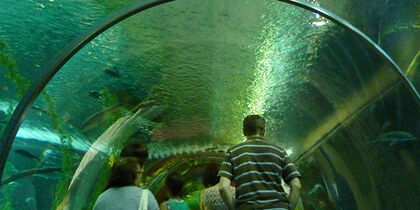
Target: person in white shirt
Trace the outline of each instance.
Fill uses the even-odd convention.
[[[105,191],[98,197],[94,205],[93,210],[156,210],[160,208],[153,194],[149,190],[138,187],[141,182],[142,175],[144,166],[139,164],[138,158],[128,157],[119,159],[115,162],[111,170],[111,175],[108,181],[108,184]]]

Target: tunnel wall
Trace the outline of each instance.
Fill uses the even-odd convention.
[[[301,95],[300,97],[310,99],[311,103],[320,103],[316,97],[310,98],[311,92],[313,96],[321,95],[325,97],[329,103],[322,102],[318,107],[324,109],[319,112],[309,109],[305,109],[305,103],[288,98],[291,102],[291,107],[295,108],[296,112],[308,113],[312,112],[311,118],[296,118],[296,115],[287,116],[287,114],[281,116],[276,115],[276,107],[274,104],[267,112],[268,118],[274,122],[281,122],[280,116],[288,121],[281,124],[287,135],[281,137],[291,139],[287,144],[291,146],[295,149],[295,154],[304,153],[305,157],[300,157],[299,161],[304,161],[307,157],[312,155],[316,160],[315,164],[327,171],[334,171],[332,172],[320,172],[323,179],[316,182],[323,182],[327,186],[326,190],[330,201],[334,201],[336,206],[355,205],[361,208],[369,205],[373,205],[379,208],[381,205],[390,206],[388,195],[378,187],[390,180],[397,180],[398,174],[391,177],[386,177],[378,181],[373,179],[380,175],[378,171],[374,171],[360,184],[351,181],[363,176],[351,171],[359,172],[363,169],[376,168],[382,169],[381,162],[378,162],[377,157],[382,157],[384,154],[395,153],[401,154],[390,158],[394,165],[400,165],[402,160],[406,165],[401,176],[407,174],[412,174],[418,169],[410,169],[411,166],[416,163],[416,156],[411,150],[407,151],[406,145],[401,148],[394,149],[395,145],[403,144],[416,144],[416,142],[410,142],[418,135],[418,121],[416,115],[404,114],[407,109],[414,113],[418,112],[418,100],[410,94],[410,89],[403,85],[404,80],[392,80],[399,77],[390,73],[380,77],[377,75],[356,75],[364,70],[368,70],[375,72],[375,68],[382,63],[387,63],[379,57],[368,62],[360,64],[358,63],[361,59],[356,56],[357,52],[362,52],[371,56],[369,51],[364,46],[357,42],[347,41],[349,43],[342,43],[332,40],[337,37],[344,36],[343,31],[337,30],[332,32],[331,39],[326,43],[331,43],[332,47],[326,47],[323,52],[329,52],[328,56],[320,55],[312,60],[316,64],[308,65],[312,68],[322,70],[321,66],[317,66],[316,62],[320,63],[326,59],[333,57],[338,57],[338,59],[326,62],[332,66],[325,66],[331,69],[335,66],[342,66],[338,69],[344,70],[348,75],[337,72],[329,74],[304,74],[311,78],[306,94]],[[339,122],[330,124],[326,128],[326,132],[315,133],[308,138],[304,142],[293,143],[292,139],[302,139],[306,135],[298,136],[300,129],[292,130],[300,126],[298,121],[305,121],[310,119],[319,124],[326,122]],[[358,132],[361,136],[351,136],[349,133],[343,134],[344,130],[357,130],[363,120],[362,113],[367,109],[374,113],[375,117],[370,116],[368,119],[373,119],[371,125],[374,127],[365,132],[372,132],[365,135],[363,132]],[[344,117],[338,112],[322,116],[322,113],[341,107],[346,110],[345,103],[353,105],[357,103],[360,109],[355,110],[356,112],[345,113]],[[337,147],[341,148],[342,143],[345,148],[346,138],[350,138],[352,146],[363,147],[363,149],[356,150],[363,158],[351,158],[352,150],[348,151],[335,148]],[[366,163],[362,168],[348,169],[346,162]],[[377,154],[367,157],[364,155],[373,144],[378,151]],[[390,109],[395,110],[395,114],[390,114],[389,118],[383,119],[374,118],[383,115]],[[350,86],[347,84],[353,84],[355,89],[337,93],[325,90],[337,89],[342,91]],[[327,81],[339,80],[337,82],[327,83],[323,83],[318,80],[322,76],[329,76]],[[359,78],[349,82],[340,89],[340,82],[354,77]],[[382,91],[379,80],[384,80],[390,84]],[[226,142],[220,142],[212,146],[224,148],[230,144]],[[180,146],[179,144],[172,144],[172,146],[167,146],[169,151],[177,150]],[[366,196],[362,189],[369,189],[373,187],[373,191],[366,194],[370,199],[360,199]],[[200,143],[190,142],[190,145],[200,148]],[[74,157],[76,160],[67,159],[67,161],[74,162],[78,162],[81,157]],[[381,149],[382,145],[377,146],[378,142],[385,142],[385,149]],[[86,145],[79,145],[78,149],[83,151],[89,143]],[[308,127],[307,131],[316,130],[310,125],[303,125]],[[384,100],[380,98],[392,95],[391,99]],[[313,143],[318,141],[322,139],[316,147],[312,147]],[[154,142],[151,146],[161,147],[162,145]],[[354,51],[347,49],[355,43]],[[384,72],[392,72],[392,67],[384,67],[382,68],[390,68]],[[272,136],[274,137],[284,135],[280,132]],[[406,205],[415,207],[415,203],[411,202]],[[346,100],[340,101],[343,92]],[[347,71],[352,68],[358,69],[355,72]],[[271,130],[274,134],[276,127],[270,127]],[[341,51],[344,53],[335,55],[333,54]],[[271,31],[266,29],[265,36]],[[97,134],[90,134],[92,139]],[[353,93],[357,93],[355,97],[351,97]],[[36,112],[28,115],[36,116]],[[397,93],[392,94],[392,92],[398,89]],[[416,196],[416,191],[405,191],[412,192]],[[282,89],[272,89],[272,90],[282,91]],[[408,122],[409,126],[403,123],[404,121]],[[338,186],[332,189],[330,185]],[[369,67],[363,67],[358,65],[366,65]],[[58,82],[54,82],[51,84],[61,84]],[[294,78],[292,73],[289,78]],[[57,130],[57,125],[52,127]],[[325,133],[327,138],[322,138]],[[202,84],[199,80],[196,84]],[[51,85],[50,90],[55,88]],[[341,60],[340,56],[346,58]],[[376,184],[369,184],[374,181]],[[373,93],[369,87],[373,88]],[[362,88],[362,93],[358,92]],[[298,119],[294,121],[288,119]],[[340,161],[340,157],[345,160]],[[58,76],[56,81],[60,80]],[[384,193],[378,193],[379,190]],[[286,105],[282,103],[278,105]],[[23,144],[22,148],[26,148]],[[165,157],[163,153],[161,157]],[[9,160],[13,160],[12,156]]]

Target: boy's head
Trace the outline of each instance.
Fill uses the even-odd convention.
[[[262,116],[258,115],[248,115],[243,121],[243,134],[246,136],[259,135],[263,136],[265,133],[265,120]]]
[[[166,187],[168,188],[172,196],[182,196],[182,192],[184,184],[185,184],[185,180],[180,174],[176,173],[172,172],[174,173],[169,174],[165,182]]]

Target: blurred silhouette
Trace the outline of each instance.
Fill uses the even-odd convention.
[[[166,186],[169,190],[169,199],[166,201],[161,203],[160,208],[162,210],[188,210],[189,208],[188,204],[181,198],[182,196],[182,192],[185,182],[185,180],[180,174],[176,173],[170,173],[166,179],[165,184]]]

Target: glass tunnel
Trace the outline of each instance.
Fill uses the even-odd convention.
[[[403,25],[388,33],[372,33],[356,21],[355,27],[324,9],[328,8],[346,18],[359,1],[348,0],[340,7],[328,1],[312,1],[308,2],[263,0],[199,1],[194,0],[164,1],[57,1],[23,1],[1,0],[0,5],[0,66],[0,102],[1,166],[0,209],[91,209],[98,195],[103,191],[110,172],[110,165],[128,142],[139,142],[147,146],[150,155],[145,167],[143,185],[154,193],[159,203],[168,198],[164,180],[170,172],[180,172],[187,180],[183,196],[191,208],[198,210],[204,166],[222,162],[226,148],[245,140],[242,131],[242,121],[248,114],[262,114],[267,120],[266,138],[285,149],[301,171],[302,193],[297,209],[420,209],[420,105],[418,92],[420,63],[420,35],[419,3],[407,0],[407,4],[388,1],[389,11],[403,11],[400,21]],[[132,115],[140,106],[141,118],[119,130],[119,119]],[[405,28],[404,21],[412,23],[413,30]],[[382,25],[393,25],[384,19]],[[364,35],[356,27],[366,30]]]

